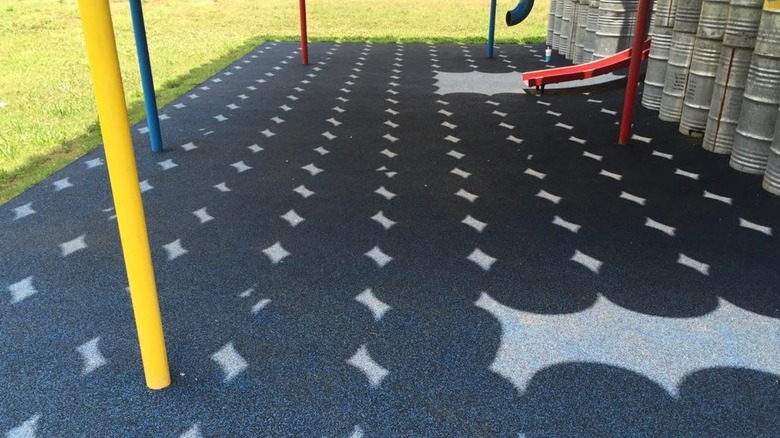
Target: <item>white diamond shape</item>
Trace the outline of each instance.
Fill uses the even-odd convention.
[[[168,170],[174,168],[178,166],[171,158],[167,160],[156,163],[160,166],[163,171]]]
[[[560,226],[574,233],[576,233],[580,230],[581,226],[577,224],[570,222],[567,221],[563,219],[558,216],[555,216],[552,223],[556,225]]]
[[[302,185],[292,190],[294,191],[301,195],[302,197],[307,198],[316,193],[308,189],[303,185]]]
[[[39,293],[34,287],[32,283],[33,279],[33,276],[31,276],[11,285],[7,288],[11,294],[11,305],[22,301],[28,298],[33,295]]]
[[[294,210],[291,210],[286,213],[280,217],[286,221],[293,227],[297,226],[299,224],[305,220],[304,218],[297,214]]]
[[[342,124],[341,122],[340,122],[334,118],[330,118],[330,119],[325,120],[330,123],[334,126],[338,126]]]
[[[396,222],[386,217],[382,211],[380,211],[373,216],[370,218],[372,219],[380,224],[387,230],[389,229],[396,224]]]
[[[213,186],[213,187],[222,192],[227,192],[231,191],[231,189],[227,187],[226,183],[223,182],[218,184]]]
[[[229,165],[236,169],[238,173],[241,173],[252,169],[253,168],[247,165],[242,161],[240,161]]]
[[[376,263],[379,268],[383,267],[393,260],[393,258],[385,253],[377,246],[374,246],[371,250],[364,254],[365,255],[370,258]]]
[[[382,137],[388,140],[393,143],[399,140],[397,137],[395,137],[388,133],[389,134],[386,134]]]
[[[18,426],[11,429],[6,433],[5,438],[35,438],[37,435],[37,424],[42,415],[36,414],[31,417]],[[362,429],[360,432],[362,433]]]
[[[274,117],[270,119],[270,120],[274,121],[276,124],[280,124],[285,122],[286,121],[277,116]]]
[[[367,307],[372,313],[376,321],[379,321],[386,312],[392,309],[392,307],[378,299],[373,293],[370,288],[365,290],[354,298],[354,299]]]
[[[398,154],[391,151],[387,149],[382,150],[380,153],[390,158],[393,158],[398,155]]]
[[[455,175],[459,176],[465,179],[471,176],[471,173],[464,171],[456,167],[449,172]]]
[[[86,249],[87,245],[85,242],[85,234],[70,241],[62,243],[59,246],[61,250],[61,256],[65,257],[80,250]]]
[[[183,150],[188,151],[190,151],[197,148],[197,147],[194,143],[190,142],[180,146]]]
[[[199,220],[201,225],[202,224],[203,224],[210,221],[214,219],[212,216],[207,213],[207,208],[205,207],[198,210],[192,212],[192,214],[196,216]]]
[[[327,131],[321,134],[321,135],[325,137],[329,140],[332,140],[338,137],[329,131]]]
[[[277,264],[285,258],[291,255],[291,253],[284,249],[278,241],[276,243],[262,251],[267,257],[271,260],[272,264]]]
[[[142,194],[154,188],[149,181],[150,180],[144,180],[139,183],[139,188]]]
[[[102,158],[96,158],[86,161],[85,162],[85,163],[88,169],[94,168],[97,167],[105,165]]]
[[[769,236],[773,235],[772,228],[768,226],[765,226],[758,224],[752,222],[742,218],[739,218],[739,226],[745,228],[760,232],[764,234]]]
[[[457,159],[460,159],[464,157],[466,155],[464,154],[454,150],[450,150],[447,154],[447,155]]]
[[[313,176],[314,176],[324,171],[316,166],[312,163],[311,163],[307,165],[302,167],[301,168],[307,171]]]
[[[509,135],[506,139],[513,142],[517,144],[521,144],[523,141],[523,139],[518,138],[513,135]]]
[[[399,125],[395,123],[390,120],[388,120],[384,122],[384,124],[389,126],[393,128],[397,128]]]
[[[693,269],[706,276],[709,276],[709,270],[710,266],[706,263],[700,262],[685,255],[679,252],[677,263],[682,265]]]
[[[13,220],[18,220],[27,216],[29,216],[37,213],[32,207],[32,203],[27,203],[27,204],[17,207],[13,209],[15,215]]]
[[[254,153],[256,153],[264,150],[264,148],[263,148],[257,144],[253,144],[253,145],[248,146],[248,149]]]
[[[380,194],[378,195],[382,196],[388,200],[390,200],[396,196],[398,196],[388,190],[383,186],[382,186],[376,190],[375,189],[375,193]]]
[[[384,368],[372,359],[369,354],[366,346],[364,343],[353,356],[346,361],[348,364],[353,366],[362,372],[368,379],[372,387],[378,387],[384,378],[389,374],[388,370]]]
[[[497,260],[497,259],[485,253],[478,248],[475,248],[472,252],[467,258],[469,260],[480,266],[483,270],[488,271],[490,270],[492,266]]]
[[[227,107],[232,110],[238,109],[240,108],[239,106],[232,103],[230,104],[228,104]]]
[[[108,362],[99,350],[98,343],[101,338],[98,337],[86,342],[75,349],[81,354],[83,362],[82,371],[82,375],[86,375],[107,364]]]
[[[168,244],[162,246],[167,253],[167,258],[169,262],[189,252],[186,249],[185,250],[181,244],[180,238]]]
[[[212,117],[214,118],[219,122],[223,122],[227,120],[228,120],[228,118],[220,114],[219,115]]]
[[[547,174],[542,173],[530,168],[528,168],[523,172],[528,175],[533,176],[541,180],[545,178]]]
[[[575,254],[569,259],[574,261],[584,266],[596,274],[599,274],[600,269],[604,263],[575,249]]]
[[[229,342],[210,357],[220,366],[224,374],[223,382],[227,382],[231,380],[248,368],[248,363],[235,349],[232,342]]]
[[[563,199],[560,197],[552,194],[543,190],[540,190],[537,194],[536,196],[550,201],[556,204],[557,204]]]
[[[250,311],[253,315],[258,313],[269,304],[271,303],[271,299],[262,299],[253,305]]]
[[[277,135],[268,129],[265,130],[260,132],[266,137],[269,138],[275,135]]]
[[[473,203],[479,196],[471,193],[463,189],[460,189],[459,191],[454,194],[457,196],[459,196]]]
[[[66,177],[66,178],[56,181],[53,183],[54,187],[54,191],[57,192],[68,188],[73,187],[73,184],[69,182],[69,178]]]
[[[469,226],[473,228],[478,232],[482,232],[487,225],[487,223],[481,221],[476,219],[469,215],[468,215],[460,222],[462,223]]]
[[[317,152],[321,155],[325,155],[329,153],[330,152],[326,149],[322,147],[319,147],[313,150]]]
[[[461,140],[460,139],[451,135],[446,136],[444,139],[453,143],[457,143]]]

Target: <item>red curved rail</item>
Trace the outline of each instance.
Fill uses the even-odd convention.
[[[587,63],[583,64],[528,72],[522,73],[522,79],[527,86],[543,87],[547,84],[557,83],[590,78],[608,73],[628,67],[630,62],[631,54],[631,47],[608,57]],[[652,39],[648,39],[643,42],[642,60],[647,58]]]

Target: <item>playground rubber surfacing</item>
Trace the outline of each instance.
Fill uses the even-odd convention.
[[[160,111],[166,152],[152,155],[142,123],[133,129],[174,383],[159,393],[145,389],[102,149],[87,155],[0,208],[0,267],[2,368],[0,431],[16,436],[529,436],[770,436],[780,428],[780,273],[777,269],[780,200],[762,191],[756,178],[731,171],[726,157],[711,155],[639,107],[632,147],[615,146],[623,91],[532,96],[517,94],[438,93],[436,72],[508,72],[538,69],[542,47],[500,46],[495,60],[484,59],[483,45],[312,44],[310,67],[299,66],[297,45],[268,42]]]

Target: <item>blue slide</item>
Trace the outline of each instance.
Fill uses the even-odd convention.
[[[520,0],[517,5],[514,9],[506,13],[506,22],[508,26],[513,26],[518,24],[522,22],[530,13],[532,9],[534,4],[534,0]]]

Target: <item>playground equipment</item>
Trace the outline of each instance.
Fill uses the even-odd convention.
[[[141,354],[147,386],[152,389],[161,389],[169,386],[171,380],[148,238],[139,182],[129,124],[109,4],[108,0],[79,0],[79,7],[83,23],[85,42],[91,72],[109,176],[111,185],[137,329]]]
[[[159,152],[163,150],[161,132],[159,124],[158,111],[152,73],[144,22],[141,0],[130,0],[130,7],[133,26],[141,79],[146,113],[152,152]]]
[[[523,73],[523,81],[528,86],[536,87],[539,90],[543,91],[545,85],[551,84],[591,78],[626,68],[630,64],[632,49],[627,49],[608,57],[584,64],[526,72]],[[651,45],[651,40],[647,39],[641,44],[641,59],[643,60],[647,58]]]
[[[530,13],[532,9],[534,4],[534,0],[520,0],[514,9],[507,12],[505,18],[507,26],[513,26],[518,24],[524,20]]]

